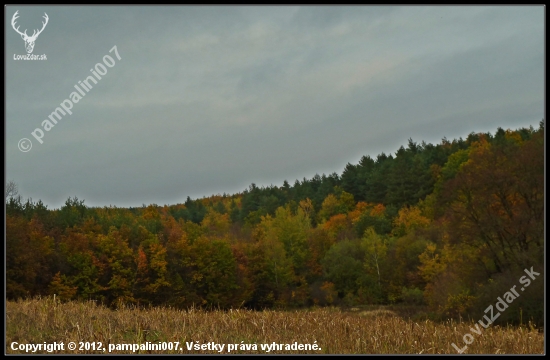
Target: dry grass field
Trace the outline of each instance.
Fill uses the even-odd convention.
[[[335,308],[325,308],[297,311],[251,311],[247,310],[209,311],[191,309],[187,311],[164,308],[111,310],[91,302],[79,302],[59,303],[50,298],[7,302],[6,353],[24,353],[24,350],[12,350],[24,344],[64,343],[65,350],[57,350],[53,353],[81,354],[86,353],[109,353],[109,348],[122,344],[141,344],[150,349],[136,350],[136,353],[178,353],[248,353],[268,353],[266,348],[262,349],[262,343],[271,345],[270,353],[286,354],[293,353],[351,354],[458,354],[457,350],[450,344],[455,343],[459,349],[465,346],[463,336],[469,333],[473,338],[467,338],[471,343],[463,353],[492,354],[542,354],[544,350],[544,336],[535,329],[526,327],[506,328],[490,325],[486,330],[480,326],[480,335],[469,329],[476,330],[473,323],[418,321],[402,318],[392,311],[383,309],[367,311],[345,311]],[[316,344],[320,350],[285,350],[284,344]],[[172,342],[164,347],[177,346],[179,350],[151,350],[153,344],[161,347],[163,342]],[[208,343],[224,344],[223,350],[208,350]],[[191,343],[205,346],[205,350],[187,350]],[[114,347],[110,354],[134,353],[132,350],[118,350]],[[83,349],[67,350],[68,342],[73,342]],[[273,347],[273,343],[283,344],[282,348],[278,350]],[[35,353],[48,353],[42,349]],[[229,352],[229,343],[234,348]]]

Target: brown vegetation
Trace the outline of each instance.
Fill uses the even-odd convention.
[[[464,347],[463,336],[471,332],[475,338],[464,353],[495,353],[540,354],[544,352],[544,337],[533,327],[508,327],[490,326],[486,329],[481,328],[481,335],[473,334],[470,329],[474,323],[449,321],[441,323],[428,320],[415,321],[398,316],[397,312],[383,307],[367,309],[353,308],[346,312],[333,307],[300,311],[255,311],[240,309],[207,311],[194,309],[180,310],[169,308],[132,309],[123,307],[116,310],[112,310],[92,302],[71,302],[61,303],[51,298],[9,301],[7,307],[6,353],[23,353],[11,349],[12,342],[33,344],[63,342],[101,342],[107,351],[58,351],[58,353],[108,353],[108,344],[179,342],[180,351],[137,351],[141,353],[219,353],[215,351],[187,351],[186,342],[229,344],[257,344],[258,350],[235,350],[230,353],[267,353],[260,348],[260,344],[294,344],[316,344],[322,349],[318,351],[271,351],[270,353],[394,354],[458,353],[451,344],[454,343],[460,348]],[[127,353],[132,351],[112,351],[116,354]],[[228,353],[227,345],[222,353]]]

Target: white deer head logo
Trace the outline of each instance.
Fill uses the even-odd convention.
[[[47,24],[49,19],[46,13],[44,17],[46,21],[42,23],[43,25],[42,29],[37,32],[37,30],[34,30],[32,36],[28,36],[26,33],[27,29],[23,32],[19,31],[19,27],[16,28],[16,22],[18,11],[16,11],[12,18],[11,24],[14,30],[21,35],[22,39],[25,41],[25,45],[27,53],[30,54],[32,53],[34,48],[35,42],[39,34],[43,31]]]

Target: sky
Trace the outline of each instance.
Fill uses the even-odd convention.
[[[5,179],[15,182],[23,199],[41,200],[51,209],[61,207],[69,196],[84,200],[87,206],[131,207],[152,204],[169,205],[216,194],[241,192],[253,183],[259,186],[279,185],[319,174],[341,173],[348,162],[356,165],[362,156],[394,153],[409,140],[437,144],[443,139],[465,138],[470,132],[494,132],[499,128],[537,127],[545,115],[544,98],[544,6],[142,6],[5,6]],[[47,13],[48,22],[36,39],[32,55],[40,60],[26,60],[26,43],[10,24],[17,10],[16,28],[29,36],[42,27]]]

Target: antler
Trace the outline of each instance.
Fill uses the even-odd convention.
[[[49,19],[46,13],[43,17],[45,18],[45,22],[42,22],[43,26],[42,29],[33,31],[33,35],[29,37],[26,33],[27,29],[26,28],[24,32],[19,31],[19,25],[16,29],[16,20],[19,16],[18,15],[18,11],[16,11],[12,18],[11,24],[14,30],[18,33],[26,38],[31,39],[36,39],[41,32],[43,31],[47,24]]]
[[[18,15],[18,11],[16,11],[12,18],[11,24],[14,30],[18,33],[23,36],[28,37],[28,35],[26,33],[27,30],[23,33],[18,30],[19,29],[19,25],[17,28],[15,27],[16,23],[16,19],[18,18],[17,13]]]
[[[32,34],[31,38],[35,38],[43,31],[47,24],[49,19],[46,13],[45,14],[43,17],[45,18],[45,22],[41,22],[43,23],[43,27],[36,33],[36,30],[33,31],[33,36]]]

